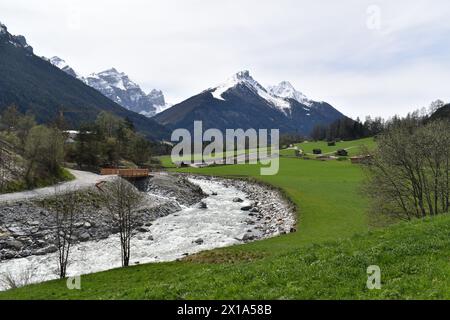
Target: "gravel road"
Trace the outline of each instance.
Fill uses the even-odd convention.
[[[75,179],[71,181],[61,183],[51,186],[27,191],[3,194],[0,195],[0,202],[12,202],[22,200],[27,200],[35,198],[50,196],[55,194],[55,188],[58,192],[62,192],[70,190],[76,190],[81,189],[95,185],[98,182],[108,180],[113,178],[116,176],[103,176],[89,172],[82,171],[76,170],[68,169],[75,177]]]

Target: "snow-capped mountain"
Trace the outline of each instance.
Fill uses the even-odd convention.
[[[133,82],[125,73],[120,72],[113,68],[97,73],[93,73],[85,77],[78,75],[63,59],[56,57],[48,59],[48,61],[71,76],[75,77],[84,82],[88,85],[94,88],[110,99],[131,111],[142,114],[148,117],[151,117],[160,112],[170,107],[166,102],[162,91],[154,89],[148,94],[143,91],[137,83]]]
[[[264,99],[275,107],[281,110],[290,109],[290,105],[289,102],[279,97],[268,92],[267,90],[251,77],[249,71],[241,71],[237,73],[230,78],[224,83],[215,88],[213,88],[211,92],[214,98],[221,100],[226,100],[223,96],[224,93],[238,85],[242,85],[245,86]]]
[[[47,60],[49,61],[49,62],[68,74],[76,78],[83,79],[62,59],[58,57],[55,56]]]
[[[280,97],[285,98],[293,99],[307,106],[308,106],[312,105],[312,101],[305,96],[302,92],[296,90],[290,82],[286,81],[282,81],[277,85],[268,87],[268,90],[272,95]]]
[[[44,59],[35,55],[32,48],[23,36],[11,35],[5,25],[0,24],[0,113],[11,105],[16,105],[21,112],[33,115],[39,123],[50,123],[63,112],[67,124],[72,128],[78,128],[81,124],[94,122],[100,112],[105,111],[122,118],[128,118],[139,132],[149,138],[156,140],[167,139],[171,132],[153,120],[128,110],[109,99],[99,92],[70,75],[60,70]],[[62,61],[52,60],[66,71],[69,70]]]
[[[172,128],[185,128],[192,129],[194,120],[202,120],[204,128],[217,128],[222,130],[236,128],[249,129],[247,128],[264,129],[277,128],[283,132],[309,134],[316,124],[327,124],[345,116],[327,103],[310,100],[304,95],[295,89],[292,85],[285,81],[276,86],[266,89],[250,75],[249,71],[242,71],[237,73],[220,85],[208,89],[199,94],[184,101],[155,116],[155,120]]]
[[[96,89],[114,101],[132,111],[151,116],[156,114],[157,109],[155,106],[165,105],[164,97],[161,91],[153,90],[147,95],[143,90],[124,73],[118,71],[114,68],[112,68],[98,73],[94,73],[86,77],[86,83],[90,86]]]

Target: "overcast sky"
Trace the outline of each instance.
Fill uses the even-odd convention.
[[[303,1],[297,0],[125,0],[0,0],[0,19],[13,34],[24,34],[37,55],[61,57],[78,72],[84,75],[113,67],[126,73],[146,91],[156,88],[163,90],[169,102],[175,103],[223,82],[237,71],[246,69],[264,86],[287,80],[310,98],[327,101],[349,116],[388,116],[400,114],[422,107],[439,98],[450,102],[450,18],[450,2],[446,0],[398,0],[394,1],[336,0]]]

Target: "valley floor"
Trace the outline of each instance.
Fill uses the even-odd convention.
[[[450,217],[446,215],[422,221],[398,224],[375,231],[367,213],[368,203],[360,188],[363,181],[363,173],[360,165],[353,165],[348,161],[320,161],[291,158],[281,158],[279,174],[272,176],[259,176],[259,166],[251,165],[218,166],[198,169],[186,168],[176,170],[200,174],[255,179],[279,188],[298,206],[298,232],[262,241],[204,252],[177,262],[143,265],[83,276],[81,290],[66,290],[65,281],[54,281],[0,293],[0,299],[244,299],[369,299],[373,298],[410,299],[423,298],[427,299],[450,298],[450,266],[448,262],[450,251]],[[377,265],[381,268],[382,290],[367,290],[367,267]]]

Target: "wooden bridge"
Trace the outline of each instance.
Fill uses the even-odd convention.
[[[106,168],[102,168],[100,174],[103,175],[117,175],[123,178],[139,178],[146,177],[150,176],[149,169],[124,169]]]

